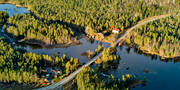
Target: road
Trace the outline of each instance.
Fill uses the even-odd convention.
[[[102,55],[102,52],[101,52],[98,54],[88,62],[84,65],[82,66],[78,69],[72,73],[67,77],[66,77],[60,81],[54,84],[50,85],[49,86],[37,89],[35,90],[61,90],[63,89],[62,86],[73,79],[74,78],[75,78],[77,74],[81,71],[83,67],[86,67],[90,65]],[[131,31],[136,28],[149,22],[157,20],[163,18],[170,16],[172,14],[167,14],[165,15],[155,16],[148,18],[145,19],[137,23],[137,24],[130,28],[126,30],[126,31],[113,45],[108,48],[110,48],[116,46],[117,46],[117,45],[120,41],[120,43],[124,43],[123,42]]]

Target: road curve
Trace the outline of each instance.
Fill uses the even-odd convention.
[[[46,87],[38,88],[40,89],[34,89],[37,90],[61,90],[63,89],[62,86],[73,79],[74,78],[75,78],[77,74],[81,71],[83,67],[86,67],[90,65],[102,55],[102,52],[101,52],[98,54],[88,62],[84,65],[82,66],[72,73],[67,77],[66,77],[60,81],[54,84],[50,85]],[[165,15],[155,16],[148,18],[147,18],[143,20],[142,20],[138,23],[132,27],[126,30],[126,32],[113,44],[115,45],[108,47],[110,48],[116,46],[121,40],[126,39],[126,38],[131,31],[136,28],[149,22],[157,20],[163,18],[170,16],[172,14],[167,14]]]

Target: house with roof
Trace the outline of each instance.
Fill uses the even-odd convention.
[[[114,33],[119,33],[121,31],[117,28],[115,28],[111,31]]]

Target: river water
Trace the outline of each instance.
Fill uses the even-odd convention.
[[[11,16],[18,14],[25,14],[30,12],[30,11],[23,7],[16,7],[15,5],[7,4],[0,4],[0,11],[6,11],[10,17]]]
[[[132,74],[137,76],[137,78],[142,79],[143,77],[146,78],[146,85],[144,86],[140,85],[136,87],[131,89],[132,90],[160,90],[158,89],[167,90],[180,90],[180,82],[179,84],[180,78],[180,62],[180,58],[168,60],[161,60],[159,56],[152,55],[148,55],[143,53],[139,50],[137,48],[133,48],[126,45],[124,45],[120,47],[117,47],[117,54],[120,55],[121,59],[117,69],[111,70],[110,74],[112,74],[116,77],[121,77],[122,74],[126,74],[127,73]],[[72,57],[79,58],[81,63],[86,63],[89,59],[85,56],[83,56],[80,54],[88,50],[95,50],[98,46],[98,45],[102,44],[106,47],[107,47],[111,44],[103,43],[102,43],[98,41],[93,41],[95,42],[90,41],[85,38],[79,39],[82,43],[82,45],[75,46],[71,46],[66,48],[36,48],[29,45],[22,46],[18,46],[19,48],[23,48],[27,50],[29,52],[33,52],[39,54],[45,54],[52,55],[58,53],[56,52],[60,52],[60,55],[66,54],[67,56]],[[16,6],[9,4],[0,4],[0,11],[7,11],[10,16],[20,13],[22,14],[29,13],[27,9],[22,7],[18,8]]]
[[[61,57],[64,53],[65,54],[69,57],[79,58],[77,59],[79,59],[81,64],[85,63],[90,60],[86,57],[88,56],[82,56],[81,54],[89,50],[92,51],[98,48],[98,45],[103,45],[105,47],[109,47],[110,44],[106,43],[102,43],[99,41],[94,40],[93,42],[90,41],[85,38],[81,38],[83,39],[80,39],[80,41],[82,44],[83,45],[71,46],[70,46],[66,48],[37,48],[33,46],[27,45],[23,47],[24,46],[20,46],[20,47],[25,49],[28,52],[33,52],[39,54],[46,54],[51,55],[55,54],[59,52]]]
[[[123,46],[121,47],[117,47],[118,53],[121,57],[120,63],[117,69],[112,71],[111,73],[117,77],[122,76],[120,75],[128,73],[130,74],[137,75],[138,78],[142,78],[145,77],[146,79],[146,84],[144,87],[140,85],[134,88],[131,89],[134,90],[180,90],[180,82],[179,84],[180,79],[179,74],[180,76],[180,58],[172,59],[168,59],[164,60],[160,59],[160,57],[155,55],[151,55],[143,54],[142,51],[135,49],[137,48],[132,48],[127,46]],[[129,68],[127,71],[126,68],[129,67]]]

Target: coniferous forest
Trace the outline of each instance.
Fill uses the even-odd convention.
[[[121,32],[122,31],[131,26],[135,24],[139,21],[147,17],[164,14],[173,12],[178,10],[179,0],[177,0],[174,2],[170,2],[162,0],[158,1],[152,0],[148,1],[138,0],[129,0],[131,1],[125,0],[98,0],[94,1],[84,0],[78,1],[80,0],[45,0],[47,1],[41,0],[36,1],[34,0],[7,0],[10,2],[20,5],[25,6],[30,9],[31,13],[26,15],[17,15],[9,18],[7,23],[10,25],[7,29],[8,33],[12,34],[20,39],[24,38],[27,39],[38,40],[42,41],[47,44],[61,44],[72,43],[77,36],[78,32],[84,32],[85,28],[88,27],[92,28],[93,32],[101,32],[105,30],[109,30],[113,27],[120,28]],[[178,6],[175,9],[174,5]],[[3,2],[3,0],[0,1]]]
[[[43,87],[57,82],[68,76],[84,64],[77,58],[66,56],[65,54],[61,55],[58,53],[52,55],[29,52],[22,48],[17,47],[16,44],[19,43],[38,45],[42,46],[49,45],[57,45],[72,46],[80,43],[80,39],[84,36],[88,38],[92,38],[94,34],[101,34],[105,38],[109,38],[109,40],[113,41],[108,35],[113,35],[119,37],[129,28],[141,22],[138,22],[149,17],[169,14],[173,14],[169,17],[150,22],[133,30],[127,38],[125,43],[131,46],[137,47],[145,53],[149,53],[153,55],[157,55],[164,58],[175,58],[180,56],[180,0],[0,0],[0,3],[4,3],[13,4],[19,7],[24,7],[28,9],[30,13],[22,14],[17,14],[10,17],[6,11],[0,11],[0,84],[7,84],[16,83],[19,85],[25,84],[29,85],[33,85],[33,87]],[[121,60],[121,56],[117,49],[122,47],[110,48],[104,48],[104,46],[99,45],[97,49],[93,52],[93,56],[97,55],[102,51],[102,55],[95,61],[93,69],[91,66],[87,67],[83,67],[81,72],[77,74],[75,79],[76,81],[74,87],[79,90],[106,89],[114,89],[123,90],[136,86],[134,82],[142,84],[146,80],[137,80],[135,75],[128,74],[124,74],[120,79],[108,73],[112,70],[121,68],[120,64]],[[118,35],[110,31],[116,27],[120,32]],[[8,40],[7,36],[14,39],[15,41]],[[48,71],[47,68],[51,68],[51,72]],[[107,36],[103,33],[108,32]],[[57,70],[58,67],[61,70]]]
[[[15,49],[12,45],[8,43],[1,37],[0,42],[1,47],[0,50],[0,58],[1,56],[0,63],[0,81],[3,82],[17,82],[21,84],[22,83],[39,83],[39,77],[41,73],[41,70],[46,67],[59,67],[61,68],[63,73],[66,74],[70,74],[68,73],[72,72],[78,68],[79,64],[79,60],[75,58],[69,58],[65,55],[61,57],[57,56],[52,57],[47,55],[40,55],[33,53],[28,53],[25,51],[21,49]]]
[[[139,46],[141,49],[153,54],[156,54],[165,57],[175,57],[180,55],[180,41],[179,43],[180,37],[180,16],[173,16],[175,17],[170,17],[166,19],[164,19],[149,23],[145,25],[138,29],[136,29],[133,33],[132,31],[132,36],[126,41],[129,43],[133,43]]]

